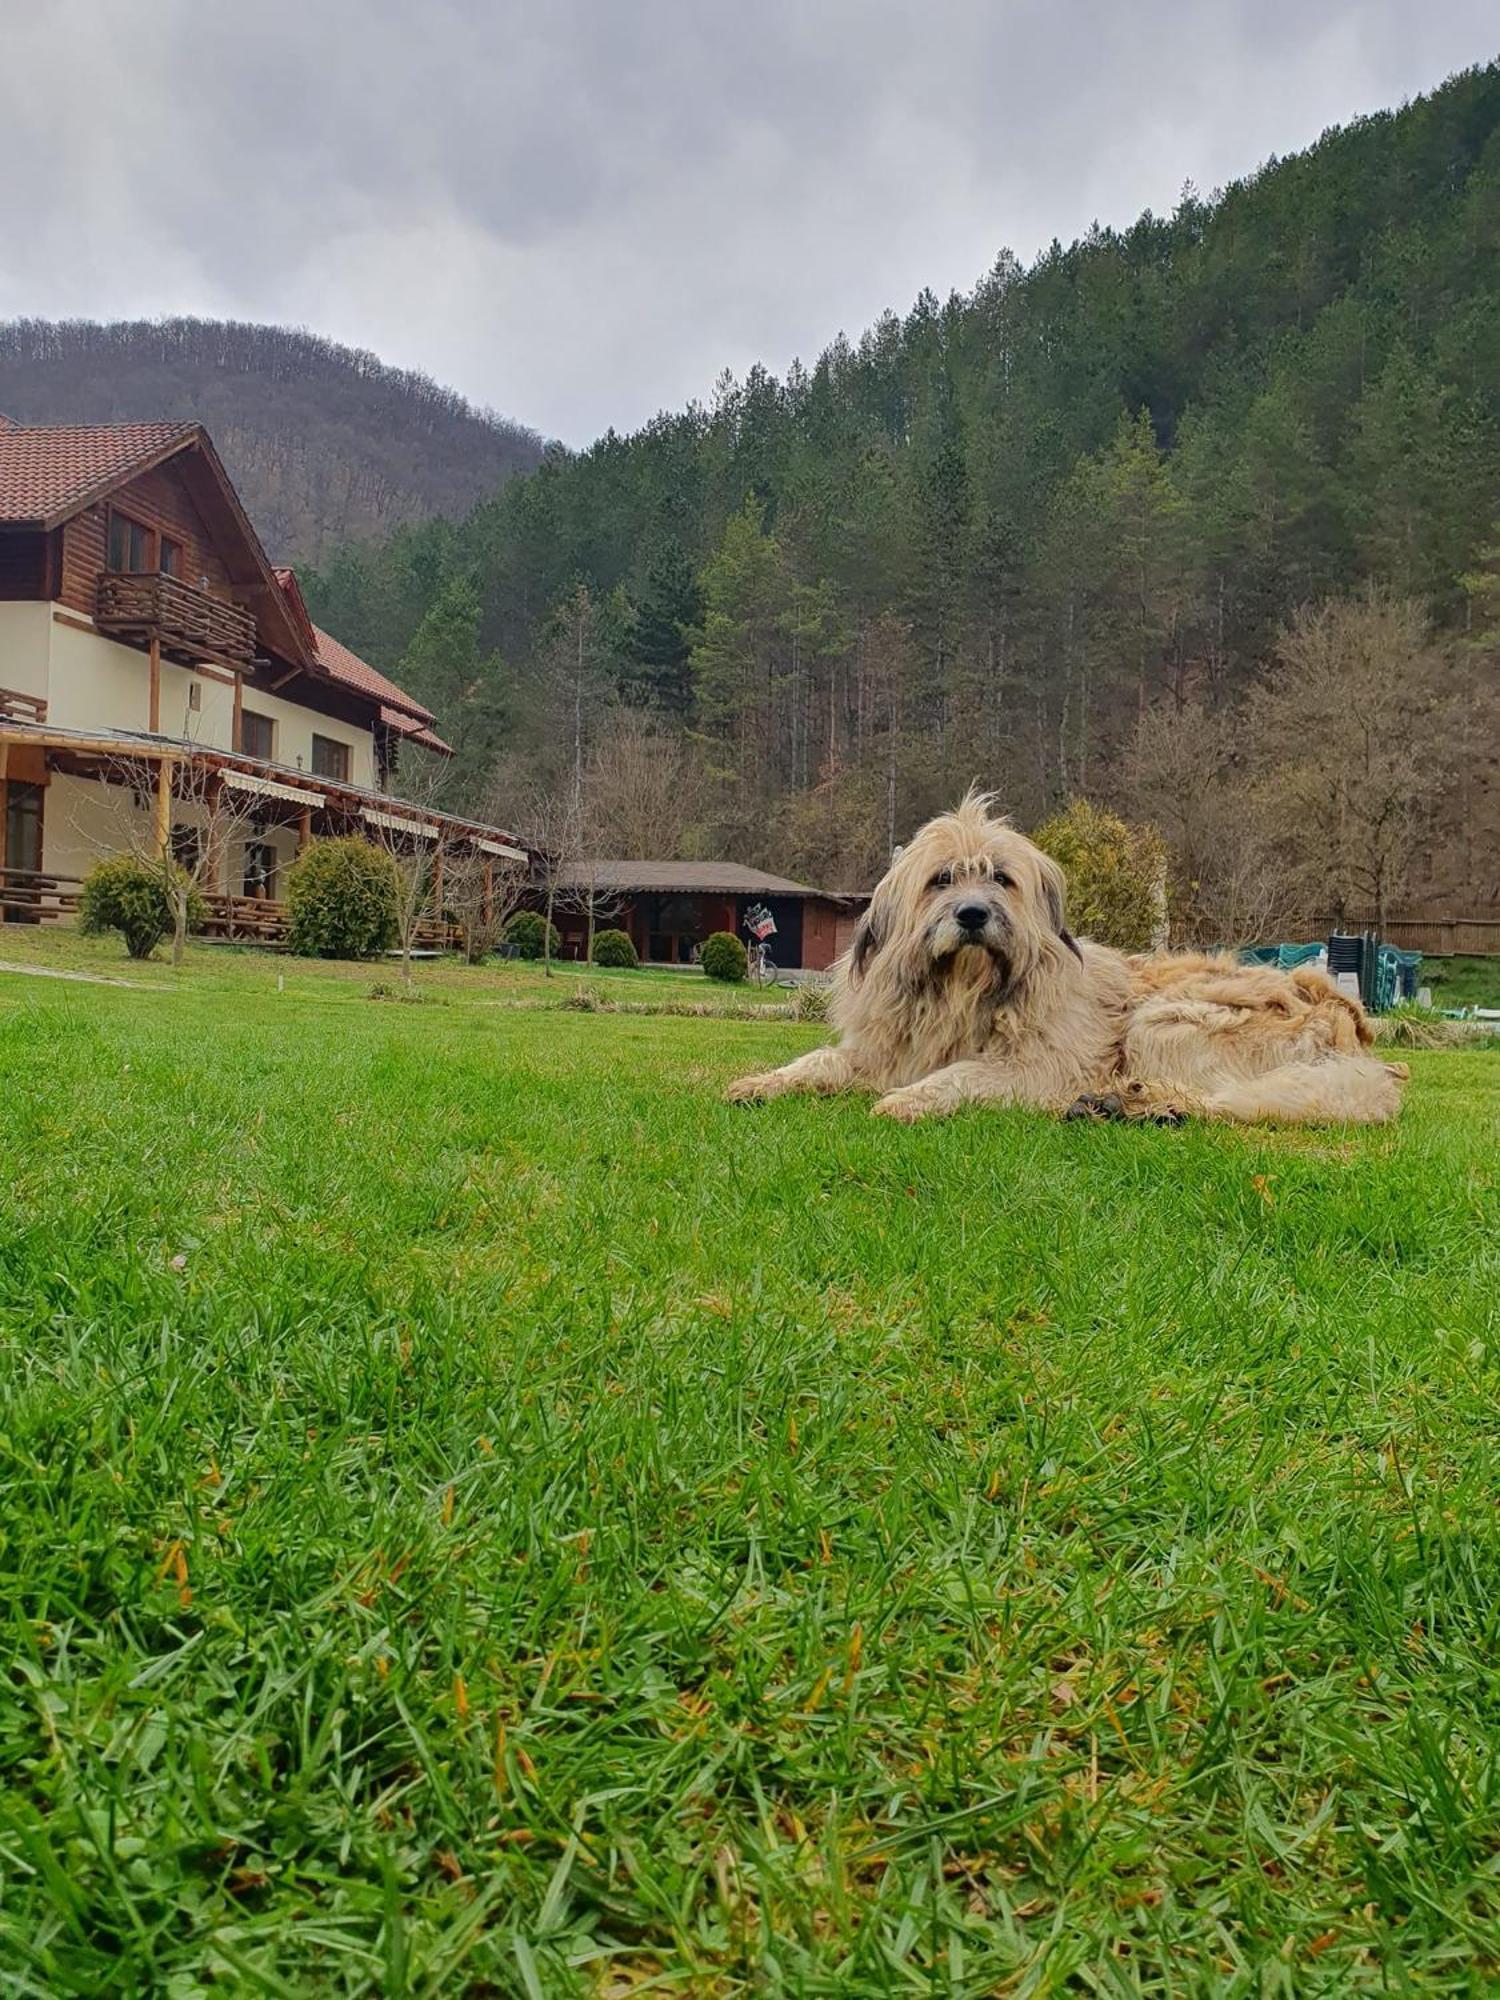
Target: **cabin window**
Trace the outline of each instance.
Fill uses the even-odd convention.
[[[343,783],[349,782],[351,761],[350,747],[345,743],[316,734],[312,738],[311,768],[313,773]]]
[[[240,738],[239,749],[242,754],[268,762],[274,759],[274,722],[271,717],[243,708],[240,718]]]
[[[109,518],[108,565],[111,572],[144,573],[153,569],[154,544],[155,538],[151,530],[127,516],[111,510]]]
[[[170,537],[162,536],[160,542],[159,570],[162,574],[175,578],[180,578],[182,574],[182,545]]]

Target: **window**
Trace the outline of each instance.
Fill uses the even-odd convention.
[[[153,568],[154,536],[150,529],[124,515],[111,510],[109,518],[108,567],[112,572],[147,573]]]
[[[246,844],[243,881],[244,897],[274,900],[277,860],[275,848],[270,843],[252,842]]]
[[[163,574],[175,578],[180,578],[182,574],[182,547],[180,543],[166,536],[162,536],[160,542],[159,570]]]
[[[268,762],[274,759],[274,719],[244,708],[240,716],[240,736],[239,749],[242,754]]]
[[[314,774],[345,783],[349,781],[351,764],[350,747],[345,743],[315,734],[312,738],[311,768]]]

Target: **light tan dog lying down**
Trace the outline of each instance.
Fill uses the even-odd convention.
[[[1071,936],[1065,924],[1065,879],[1056,864],[994,812],[987,797],[971,794],[956,810],[929,821],[893,860],[835,973],[830,1015],[839,1039],[772,1072],[740,1078],[727,1092],[732,1101],[757,1101],[796,1092],[874,1092],[876,1114],[908,1120],[949,1113],[970,1102],[1021,1103],[1054,1113],[1291,1122],[1381,1122],[1396,1116],[1406,1069],[1371,1057],[1372,1035],[1362,1009],[1317,972],[1282,973],[1196,953],[1134,958]]]

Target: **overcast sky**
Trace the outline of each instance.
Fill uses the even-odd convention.
[[[1186,178],[1204,193],[1362,111],[1389,106],[1500,50],[1494,0],[1087,0],[730,0],[149,0],[0,0],[0,317],[197,313],[301,324],[434,377],[572,444],[710,393],[719,370],[812,357],[842,328],[854,336],[890,304],[904,310],[921,287],[967,289],[1005,245],[1027,260],[1051,239],[1172,206]]]

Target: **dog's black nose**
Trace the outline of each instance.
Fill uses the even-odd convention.
[[[954,912],[955,919],[962,928],[973,931],[983,930],[989,919],[990,911],[986,904],[978,902],[967,902],[957,905]]]

